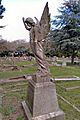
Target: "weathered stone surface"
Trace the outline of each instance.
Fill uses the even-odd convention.
[[[4,93],[2,88],[0,86],[0,108],[2,105],[2,101],[3,93]],[[2,120],[2,114],[0,112],[0,120]]]
[[[46,39],[47,41],[47,36],[50,30],[50,16],[49,12],[48,1],[45,6],[42,14],[40,22],[35,16],[36,22],[36,24],[33,19],[29,17],[25,19],[24,16],[22,19],[25,27],[30,33],[30,45],[33,53],[35,57],[36,61],[38,65],[38,70],[36,74],[32,76],[32,78],[29,82],[28,90],[27,94],[27,98],[26,102],[22,102],[22,105],[26,114],[27,119],[30,120],[62,120],[64,119],[63,114],[59,109],[57,100],[55,84],[50,81],[50,78],[51,74],[49,68],[49,66],[45,58],[46,58],[44,52],[43,47],[43,43]]]
[[[4,93],[2,88],[0,86],[0,108],[2,105],[2,101],[3,93]]]
[[[62,64],[63,67],[67,66],[67,65],[66,61],[63,61]]]
[[[2,120],[2,114],[0,112],[0,120]]]
[[[58,110],[58,106],[57,102],[55,85],[51,82],[37,83],[36,84],[31,80],[29,83],[29,92],[28,90],[29,93],[27,97],[27,100],[30,108],[33,115],[34,116],[44,114],[51,112],[56,111]],[[33,85],[31,84],[33,83]]]
[[[30,39],[30,46],[33,53],[35,57],[36,61],[38,65],[38,73],[42,74],[43,75],[45,74],[46,75],[50,74],[48,63],[46,59],[46,57],[44,53],[43,44],[48,39],[48,35],[50,31],[50,15],[49,11],[48,2],[47,2],[44,8],[40,21],[35,17],[34,17],[36,21],[36,23],[31,17],[25,18],[23,16],[22,21],[23,19],[23,23],[26,29],[27,30],[29,31]]]
[[[50,78],[38,77],[36,74],[35,77],[31,77],[34,78],[30,80],[29,79],[28,93],[26,102],[22,102],[22,105],[26,114],[26,115],[28,118],[28,120],[64,120],[64,115],[62,111],[60,111],[58,104],[56,93],[55,83],[50,82]],[[45,82],[34,82],[37,81],[42,81],[39,79],[44,79],[43,81]],[[59,117],[59,119],[57,118],[55,117]],[[36,79],[38,80],[33,80]],[[45,80],[47,79],[48,81]]]
[[[58,111],[46,114],[35,117],[32,116],[30,111],[25,101],[24,102],[23,100],[22,105],[24,109],[27,120],[64,120],[65,117],[63,112],[60,110],[58,110]]]

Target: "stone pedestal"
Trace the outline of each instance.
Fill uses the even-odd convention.
[[[27,118],[27,120],[64,120],[64,114],[59,108],[57,100],[56,92],[55,83],[53,83],[51,82],[49,77],[44,76],[42,77],[39,74],[33,75],[31,80],[29,82],[27,97],[26,103],[24,100],[22,103],[23,108]]]

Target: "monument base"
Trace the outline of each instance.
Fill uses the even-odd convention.
[[[27,120],[64,120],[64,114],[59,108],[57,99],[56,92],[55,83],[53,83],[51,82],[49,77],[45,77],[45,76],[43,77],[38,74],[34,74],[36,75],[33,75],[31,80],[29,81],[28,90],[27,96],[27,100],[22,102],[22,106],[24,110]]]
[[[58,111],[46,114],[35,117],[32,116],[30,111],[25,101],[23,101],[22,104],[22,106],[24,110],[26,116],[26,120],[64,120],[64,115],[63,111],[60,110]]]

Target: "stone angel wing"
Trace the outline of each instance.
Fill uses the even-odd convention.
[[[42,35],[42,39],[45,39],[47,36],[50,30],[50,13],[49,12],[48,1],[45,6],[41,17],[40,24],[41,31]]]

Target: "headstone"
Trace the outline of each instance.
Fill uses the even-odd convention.
[[[62,65],[63,67],[67,65],[66,63],[66,59],[63,55],[62,60]]]
[[[67,65],[65,60],[64,62],[63,60],[62,65],[62,66],[66,66]]]
[[[4,89],[0,88],[0,106],[1,108],[3,103],[2,102],[3,93],[3,90]],[[0,112],[0,120],[2,120],[2,114]]]
[[[28,92],[27,96],[27,100],[26,102],[24,101],[23,100],[22,105],[24,109],[26,116],[28,120],[64,120],[64,114],[59,108],[57,99],[56,92],[55,83],[53,83],[49,80],[51,79],[46,77],[41,77],[39,74],[35,74],[33,75],[31,80],[29,80]]]
[[[23,17],[23,22],[26,29],[30,31],[30,42],[31,48],[37,62],[38,66],[38,70],[33,76],[32,74],[32,79],[30,80],[29,81],[27,96],[27,97],[26,101],[23,101],[22,104],[24,111],[28,120],[64,120],[64,114],[59,108],[56,94],[56,90],[55,83],[51,82],[51,76],[48,64],[46,60],[46,58],[43,51],[43,42],[45,41],[50,29],[50,24],[49,26],[50,20],[49,22],[50,18],[48,4],[47,2],[43,12],[40,22],[38,20],[35,16],[35,18],[37,22],[35,23],[32,18],[30,18],[24,19]]]
[[[0,120],[2,120],[2,114],[0,112]]]
[[[2,105],[2,100],[3,94],[3,90],[0,86],[0,108]]]

